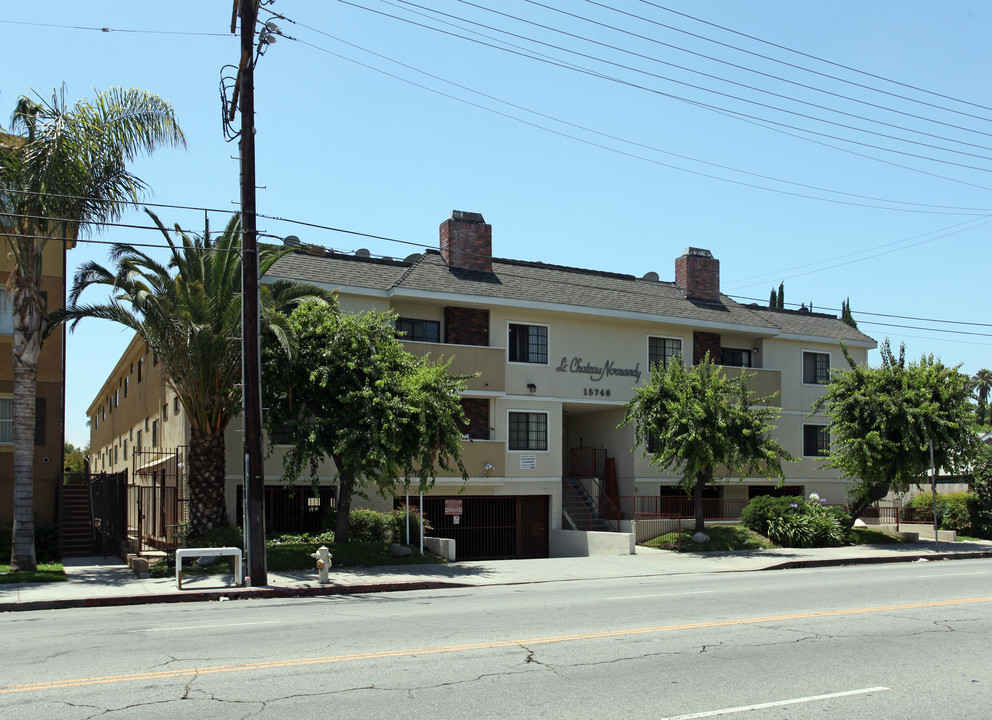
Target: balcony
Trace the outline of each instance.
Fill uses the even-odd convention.
[[[472,477],[481,478],[487,475],[491,478],[497,477],[502,478],[505,474],[506,443],[501,441],[467,440],[461,442],[462,460],[468,473]],[[460,477],[457,466],[451,471],[438,470],[437,477],[442,478]],[[487,463],[493,466],[492,470],[485,471]]]
[[[766,404],[774,406],[781,406],[781,371],[761,368],[745,368],[730,366],[723,366],[723,371],[727,377],[733,379],[739,377],[743,371],[749,375],[746,382],[748,388],[754,396],[759,397],[776,396]]]
[[[466,388],[471,391],[490,391],[503,392],[505,388],[505,350],[502,348],[403,341],[404,346],[412,354],[419,357],[429,355],[436,360],[440,358],[453,359],[448,371],[455,375],[473,376],[479,373],[479,377],[472,377],[466,381]]]

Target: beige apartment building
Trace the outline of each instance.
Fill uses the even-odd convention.
[[[689,248],[673,259],[674,280],[662,280],[655,271],[639,276],[493,257],[491,227],[480,214],[456,211],[440,225],[439,248],[400,259],[372,257],[366,250],[347,255],[305,245],[277,262],[263,282],[286,279],[310,282],[337,292],[344,311],[393,310],[407,347],[413,353],[453,359],[452,372],[471,375],[462,404],[470,421],[462,448],[471,480],[441,476],[423,503],[437,534],[459,539],[458,557],[528,557],[561,554],[562,531],[590,528],[593,514],[621,516],[602,529],[626,529],[630,520],[656,513],[676,494],[677,476],[653,468],[634,443],[633,427],[618,427],[635,388],[648,380],[650,366],[676,356],[698,363],[707,352],[731,374],[748,371],[752,388],[761,395],[773,394],[781,412],[775,435],[800,461],[786,464],[784,489],[761,477],[727,478],[708,492],[713,502],[738,507],[758,493],[818,494],[832,504],[845,502],[848,481],[822,466],[818,456],[829,446],[825,416],[807,416],[832,368],[845,366],[840,341],[860,363],[876,341],[831,315],[739,304],[719,291],[720,265],[708,250]],[[167,451],[185,444],[184,423],[162,374],[139,340],[134,341],[90,408],[94,470],[124,468],[129,453],[154,447]],[[235,422],[227,432],[228,504],[232,521],[238,518],[242,466],[239,427]],[[300,500],[314,510],[333,504],[334,468],[330,463],[320,472],[321,500]],[[278,449],[266,460],[266,482],[278,496],[282,463]],[[394,500],[374,500],[372,506],[392,507]]]
[[[63,422],[65,363],[64,329],[59,328],[44,341],[38,362],[34,466],[34,507],[38,521],[51,524],[58,522],[59,481],[63,474],[64,439]],[[0,499],[0,526],[10,527],[13,520],[13,374],[12,341],[13,329],[12,302],[7,286],[13,264],[4,242],[4,252],[0,254]],[[72,239],[64,242],[52,240],[43,249],[41,289],[45,296],[49,311],[63,306],[65,294],[66,252],[74,246]]]

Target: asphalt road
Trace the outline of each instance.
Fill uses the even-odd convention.
[[[0,668],[0,718],[355,718],[706,718],[945,718],[987,720],[992,712],[992,560],[961,561],[500,586],[372,595],[10,613],[0,616],[3,658]]]

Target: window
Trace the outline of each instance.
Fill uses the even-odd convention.
[[[127,398],[129,394],[129,376],[125,376],[123,381],[124,397]]]
[[[649,368],[659,365],[665,368],[670,360],[677,357],[682,358],[682,347],[680,339],[653,337],[648,337],[648,360]]]
[[[8,335],[13,334],[13,309],[12,298],[8,290],[4,289],[0,289],[0,334]]]
[[[177,395],[173,400],[173,414],[178,415],[180,411],[180,401]]]
[[[8,444],[13,442],[13,397],[0,398],[0,443]]]
[[[143,372],[144,358],[139,358],[137,365],[137,382],[140,383],[143,378]]]
[[[726,366],[741,367],[751,367],[751,351],[749,350],[730,348],[721,348],[722,360],[722,365]]]
[[[152,447],[157,447],[159,443],[159,436],[160,420],[154,420],[151,424],[151,443]]]
[[[140,451],[142,446],[142,431],[138,430],[136,434],[136,439],[134,448],[136,452]]]
[[[129,456],[128,455],[128,440],[124,440],[123,449],[123,453],[125,462],[127,462]]]
[[[803,352],[803,384],[826,384],[829,380],[830,356],[828,353],[808,352]]]
[[[402,339],[411,341],[436,343],[440,342],[440,321],[425,320],[401,317],[396,319],[396,330]]]
[[[803,424],[803,455],[807,457],[823,456],[829,454],[829,433],[826,425]]]
[[[510,450],[541,451],[548,449],[548,434],[547,429],[548,415],[545,413],[509,412],[509,423],[508,442]]]
[[[527,363],[548,364],[548,326],[509,324],[509,361]]]
[[[119,402],[120,396],[119,389],[115,389],[113,399],[113,407],[117,407],[119,406]]]
[[[168,411],[169,407],[168,403],[165,403],[162,408],[162,419],[167,421],[168,417]]]

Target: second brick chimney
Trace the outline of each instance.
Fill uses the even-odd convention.
[[[714,258],[709,250],[698,248],[688,247],[675,262],[675,282],[688,299],[714,303],[719,302],[720,289],[719,274],[719,261]]]
[[[451,268],[492,273],[492,226],[485,223],[483,216],[479,213],[459,211],[455,210],[448,219],[440,225],[440,253],[446,264]]]

